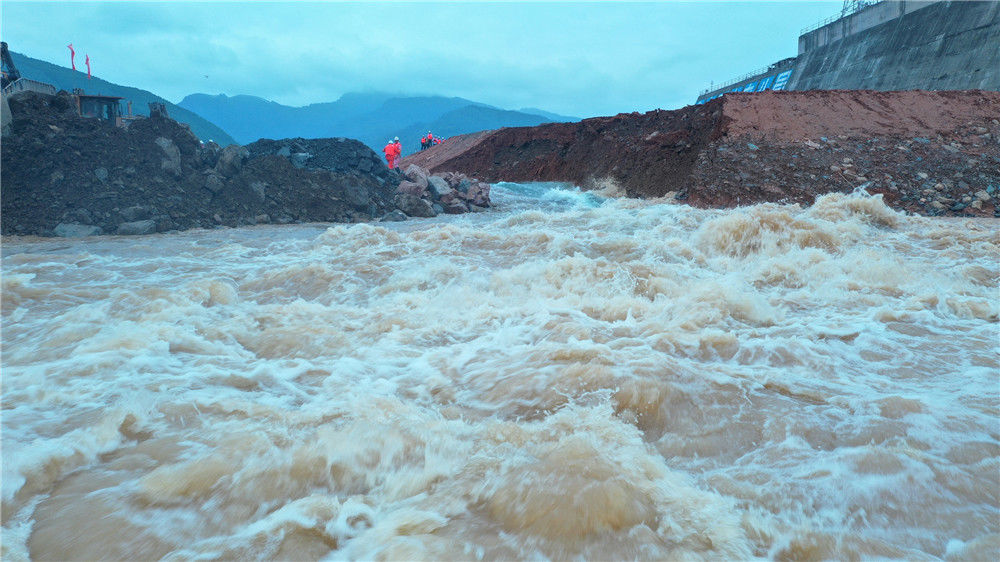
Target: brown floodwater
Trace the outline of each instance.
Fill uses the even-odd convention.
[[[642,560],[993,559],[1000,551],[1000,221],[908,217],[889,210],[877,197],[829,195],[810,207],[766,205],[730,210],[698,210],[677,204],[601,197],[547,184],[495,185],[497,208],[489,213],[382,224],[264,226],[131,237],[2,239],[2,556],[4,560],[462,560],[531,559]]]

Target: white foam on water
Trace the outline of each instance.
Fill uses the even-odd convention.
[[[674,203],[622,199],[612,185],[595,194],[556,184],[497,184],[494,212],[386,224],[269,226],[87,241],[5,240],[3,259],[3,557],[14,559],[166,558],[375,559],[527,559],[974,558],[997,545],[1000,465],[998,345],[1000,227],[996,221],[927,219],[900,215],[866,194],[828,195],[809,208],[768,204],[731,210],[698,210]]]

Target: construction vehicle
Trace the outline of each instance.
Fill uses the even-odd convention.
[[[6,42],[0,42],[0,70],[2,70],[2,80],[0,80],[3,94],[8,95],[20,91],[34,91],[54,95],[57,90],[53,85],[40,82],[22,77],[14,64],[9,52],[8,47]]]
[[[0,42],[0,72],[2,72],[2,79],[0,79],[0,88],[6,89],[9,84],[19,79],[21,74],[16,69],[8,50],[8,46],[6,42]]]
[[[76,102],[77,112],[81,117],[113,122],[116,126],[123,127],[124,123],[120,103],[123,98],[118,96],[88,95],[82,89],[76,88],[72,91]]]

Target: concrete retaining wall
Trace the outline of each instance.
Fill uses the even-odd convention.
[[[695,104],[701,104],[727,93],[736,91],[846,89],[896,90],[965,90],[978,89],[1000,91],[1000,0],[970,1],[927,0],[887,0],[805,33],[799,39],[799,56],[771,65],[773,69],[700,94]]]
[[[885,2],[868,10],[883,6],[882,12],[851,24],[849,17],[802,36],[811,48],[800,54],[787,90],[841,89],[905,90],[910,89],[943,90],[985,89],[1000,90],[1000,2],[987,1],[975,2],[939,1],[929,5],[925,2]],[[901,16],[861,31],[851,31],[851,26],[877,22],[879,18],[896,10],[906,11],[907,3],[913,9]],[[864,10],[852,17],[864,15]]]
[[[798,50],[799,55],[825,45],[882,24],[936,3],[941,0],[892,0],[880,2],[871,6],[866,7],[859,11],[804,33],[799,37]]]

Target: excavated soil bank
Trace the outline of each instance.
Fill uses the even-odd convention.
[[[633,197],[673,197],[699,207],[728,207],[766,202],[812,203],[818,195],[862,189],[881,194],[892,207],[923,215],[1000,216],[1000,93],[988,91],[831,91],[736,93],[697,106],[589,119],[578,122],[503,129],[453,137],[442,144],[404,159],[404,166],[413,163],[433,171],[449,170],[472,174],[487,181],[564,181],[587,187],[597,180],[612,179]]]

